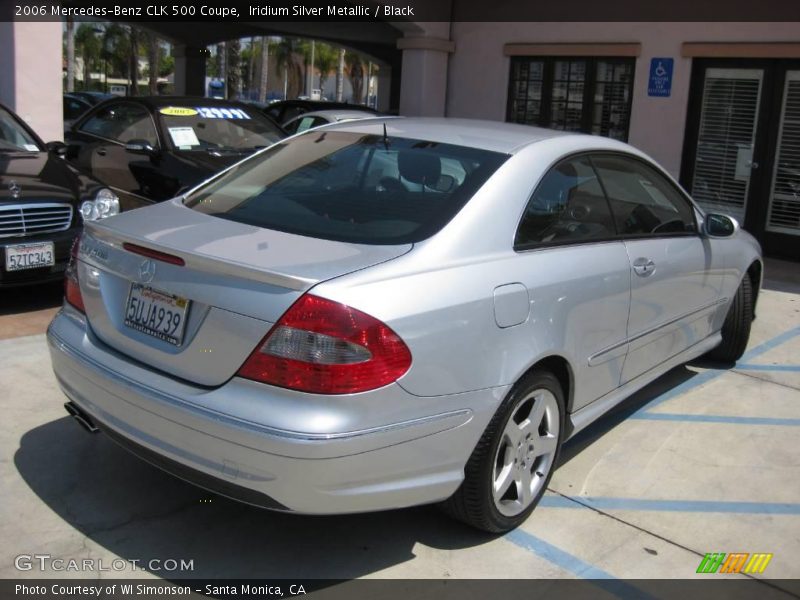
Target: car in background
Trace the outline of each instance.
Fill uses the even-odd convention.
[[[378,111],[364,105],[327,101],[294,99],[292,100],[284,100],[271,103],[262,109],[265,114],[279,123],[283,125],[295,117],[308,112],[324,110],[356,110],[369,112],[375,115],[381,115]]]
[[[70,95],[78,97],[93,106],[107,99],[115,98],[116,95],[108,93],[96,91],[74,91],[69,93]]]
[[[67,160],[83,172],[92,175],[110,187],[119,197],[125,210],[174,197],[257,150],[268,147],[287,135],[280,127],[259,111],[242,103],[202,98],[156,96],[114,98],[100,103],[78,120],[65,134]]]
[[[459,119],[379,118],[335,124],[295,135],[236,165],[182,197],[87,226],[80,243],[65,305],[47,330],[53,369],[69,400],[66,408],[89,429],[98,428],[139,456],[188,481],[251,504],[307,514],[353,513],[439,502],[452,515],[484,531],[503,532],[522,524],[544,494],[565,442],[635,392],[678,365],[705,354],[730,364],[744,353],[761,283],[762,261],[759,244],[730,217],[703,212],[669,174],[641,151],[612,139],[505,123]],[[441,182],[445,163],[450,163],[451,181]]]
[[[332,110],[327,110],[311,111],[295,117],[284,124],[283,129],[290,135],[327,124],[369,118],[373,118],[377,116],[374,112],[368,111],[349,109],[336,109]]]
[[[90,177],[81,174],[61,159],[57,152],[64,147],[60,142],[45,144],[34,131],[7,107],[0,105],[0,251],[2,255],[0,266],[0,288],[45,282],[62,279],[70,256],[70,249],[85,220],[110,216],[119,212],[118,199],[109,189]]]
[[[79,96],[72,94],[64,94],[63,99],[63,117],[65,130],[70,128],[76,120],[93,106],[93,105]]]

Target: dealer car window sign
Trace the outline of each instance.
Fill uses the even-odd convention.
[[[651,60],[648,89],[648,96],[661,97],[669,97],[671,92],[674,58],[652,58]]]

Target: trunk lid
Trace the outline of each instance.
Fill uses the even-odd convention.
[[[385,246],[354,244],[310,238],[228,221],[185,208],[176,200],[119,215],[107,220],[88,224],[79,250],[79,278],[88,320],[95,335],[105,344],[141,362],[191,382],[208,386],[220,385],[233,376],[275,321],[303,294],[317,283],[396,258],[409,251],[412,245]],[[154,317],[142,328],[142,314],[136,315],[136,307],[152,307],[153,289],[164,308],[163,301],[175,303],[174,310],[180,312],[182,298],[189,302],[171,341],[152,336],[152,329],[163,331],[158,322],[158,311],[147,313]],[[172,264],[131,251],[130,244],[177,258],[185,264]]]

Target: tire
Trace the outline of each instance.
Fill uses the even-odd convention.
[[[441,504],[442,509],[451,516],[481,530],[493,533],[503,533],[515,528],[527,519],[546,490],[559,455],[564,431],[564,401],[563,392],[557,378],[548,371],[532,371],[518,382],[500,406],[484,432],[465,467],[465,479],[452,497]]]
[[[730,307],[721,331],[722,339],[721,343],[706,355],[710,359],[727,363],[734,363],[743,355],[748,344],[753,316],[752,285],[749,276],[745,274]]]

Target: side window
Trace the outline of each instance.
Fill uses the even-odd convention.
[[[515,247],[528,247],[541,244],[579,242],[611,238],[616,233],[607,202],[590,161],[587,157],[576,157],[557,164],[543,177],[527,206],[515,237]]]
[[[123,143],[136,139],[143,139],[155,146],[158,142],[156,132],[151,117],[145,108],[134,104],[120,103],[103,108],[84,123],[80,128],[83,132],[114,140]]]
[[[285,124],[283,128],[290,135],[291,135],[297,132],[298,127],[300,123],[300,119],[296,119],[298,120],[291,121]]]
[[[674,234],[694,233],[696,229],[693,208],[675,186],[654,169],[637,159],[615,156],[599,156],[591,158],[601,180],[609,200],[618,231],[623,235]]]
[[[63,102],[63,108],[64,118],[68,120],[73,120],[77,118],[86,111],[90,107],[86,104],[73,98],[64,97]]]

